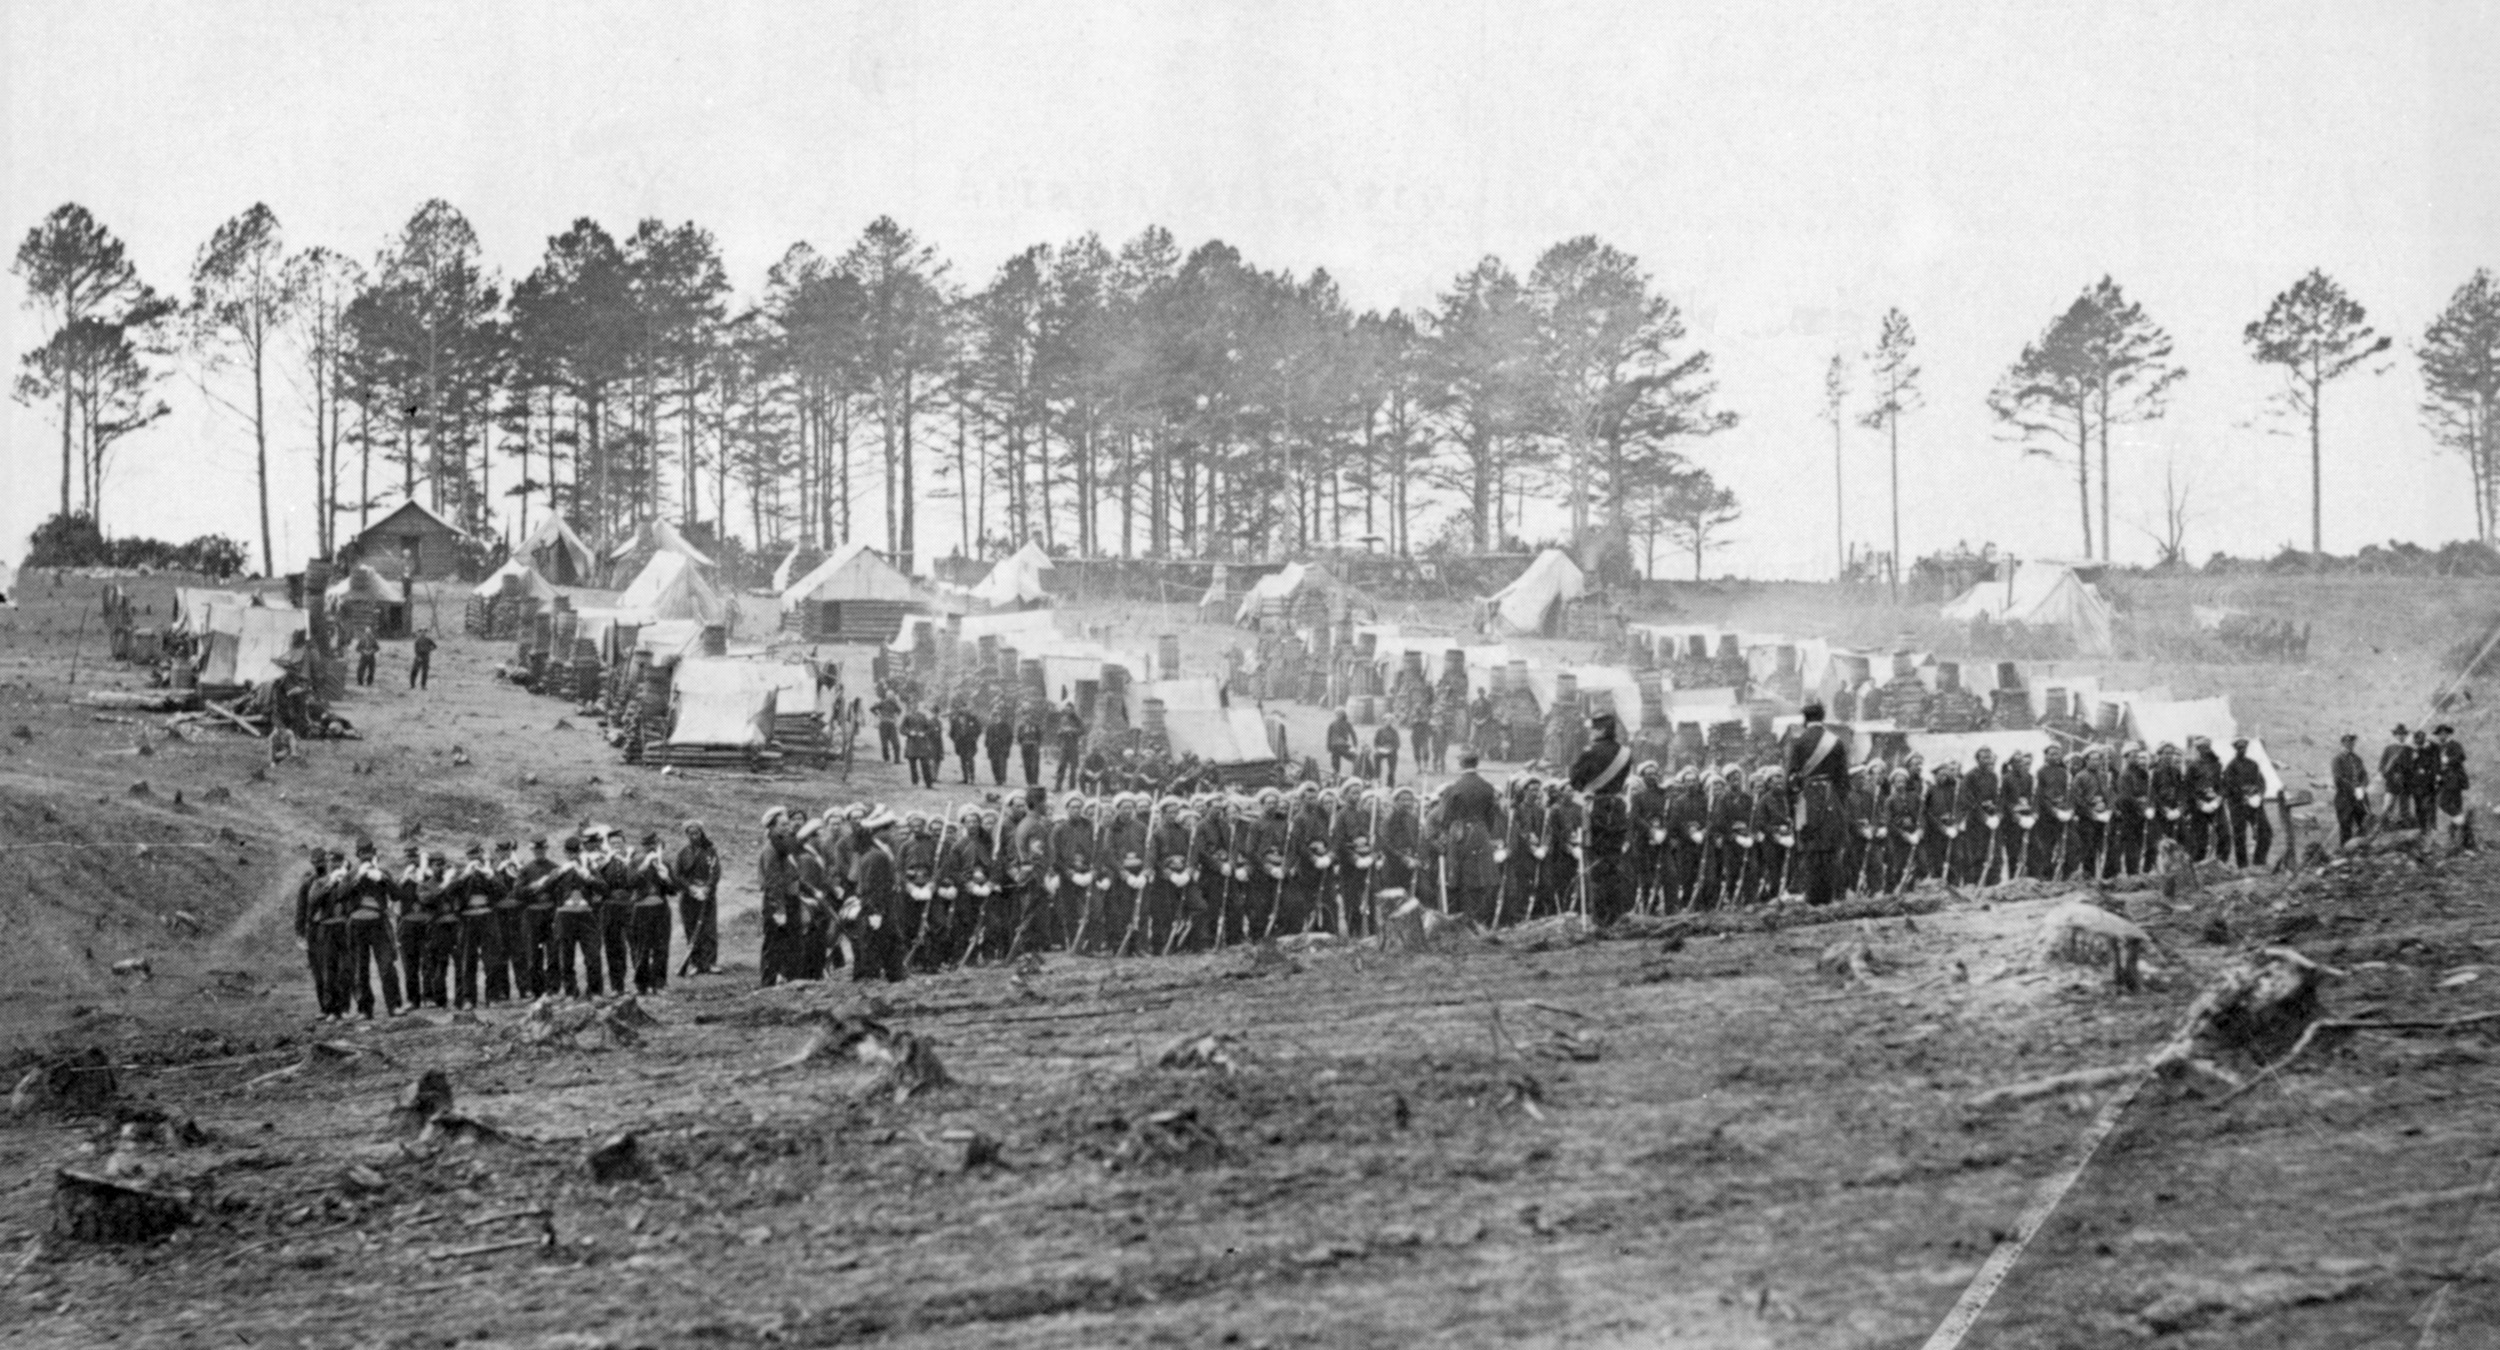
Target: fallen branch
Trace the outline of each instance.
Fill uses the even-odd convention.
[[[230,1263],[252,1253],[291,1241],[308,1240],[334,1235],[359,1226],[359,1221],[351,1221],[305,1234],[285,1234],[262,1240],[240,1248],[220,1259],[220,1263]]]
[[[551,1229],[543,1235],[450,1249],[431,1251],[425,1254],[428,1260],[448,1260],[482,1256],[530,1248],[543,1248],[552,1250],[555,1241]]]
[[[2141,1064],[2090,1068],[2009,1085],[1982,1093],[1969,1100],[1971,1109],[1983,1109],[2077,1091],[2091,1090],[2124,1082],[2143,1071]]]
[[[2284,1056],[2265,1066],[2246,1083],[2215,1102],[2217,1108],[2249,1092],[2287,1068],[2305,1052],[2320,1033],[2369,1030],[2388,1031],[2447,1031],[2500,1019],[2500,1010],[2441,1020],[2391,1022],[2363,1019],[2338,1019],[2313,1022]]]

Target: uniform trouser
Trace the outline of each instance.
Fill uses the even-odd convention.
[[[1040,746],[1038,742],[1020,742],[1018,747],[1024,783],[1028,788],[1040,786]]]
[[[900,757],[901,747],[899,732],[895,724],[881,721],[878,725],[878,743],[881,762],[892,762]]]
[[[1031,876],[1004,889],[1001,895],[1012,899],[1013,919],[1005,939],[1003,955],[1010,958],[1054,945],[1057,914],[1054,895],[1043,874],[1037,869]]]
[[[410,688],[430,687],[430,656],[418,656],[411,663],[409,683]]]
[[[474,1007],[478,1001],[482,974],[500,965],[502,958],[501,931],[494,910],[463,911],[456,922],[456,983],[453,1000],[460,1006]]]
[[[1672,909],[1680,911],[1692,908],[1697,900],[1703,856],[1701,847],[1688,840],[1671,839],[1667,846],[1667,900]]]
[[[578,996],[584,993],[595,996],[603,993],[601,944],[598,937],[599,919],[596,910],[559,908],[552,912],[550,942],[553,967],[546,975],[548,993],[559,985],[566,996]]]
[[[1146,894],[1152,883],[1142,887],[1132,887],[1124,875],[1115,871],[1104,908],[1105,940],[1116,955],[1143,954],[1151,949],[1146,945],[1148,934]]]
[[[306,958],[318,1012],[325,1017],[343,1011],[338,998],[339,992],[335,978],[340,962],[334,960],[329,941],[323,933],[323,925],[318,922],[309,925],[304,935]]]
[[[345,983],[347,934],[345,921],[328,920],[311,923],[306,934],[306,953],[318,1009],[324,1016],[344,1014],[348,1005],[347,987]]]
[[[994,786],[1003,786],[1007,783],[1009,752],[1008,748],[1002,746],[990,749],[988,757]]]
[[[370,1016],[374,1005],[371,971],[378,968],[385,1010],[395,1013],[402,1005],[400,984],[394,964],[389,920],[378,917],[351,919],[346,925],[346,961],[342,977],[342,996],[351,988],[359,1013]]]
[[[356,670],[356,684],[360,686],[371,686],[375,680],[377,660],[376,656],[371,654],[361,654],[358,659]]]
[[[1492,883],[1453,884],[1450,912],[1466,917],[1480,926],[1490,928],[1493,924],[1498,887]]]
[[[864,917],[853,936],[857,947],[853,975],[855,980],[883,979],[889,982],[898,982],[905,977],[905,938],[900,919],[885,915],[882,923],[870,924]]]
[[[1833,902],[1841,888],[1840,877],[1843,849],[1799,849],[1795,853],[1792,868],[1800,877],[1805,902],[1810,905],[1827,905]]]
[[[1626,853],[1601,841],[1595,853],[1584,861],[1590,920],[1600,926],[1611,924],[1632,909],[1632,864]]]
[[[1344,765],[1354,759],[1352,752],[1333,747],[1328,751],[1331,776],[1342,775]]]
[[[611,991],[620,994],[626,991],[633,966],[630,936],[630,904],[602,903],[596,907],[595,932]]]
[[[425,973],[431,924],[426,918],[403,919],[397,924],[396,938],[402,979],[409,1007],[420,1005],[425,1001]]]
[[[795,973],[799,979],[824,979],[831,965],[834,914],[830,906],[819,904],[804,907],[805,920],[793,955]]]
[[[491,1003],[509,1000],[525,989],[528,945],[527,926],[522,907],[515,905],[497,908],[493,911],[499,944],[498,954],[487,969],[484,991],[484,998]]]
[[[1077,786],[1081,769],[1081,742],[1063,738],[1058,745],[1057,761],[1054,770],[1053,786],[1055,791],[1065,791]]]
[[[1788,883],[1787,875],[1791,850],[1775,842],[1766,841],[1757,846],[1754,864],[1756,875],[1752,898],[1758,903],[1778,898],[1784,891]]]
[[[2253,862],[2263,865],[2272,849],[2272,826],[2262,801],[2253,808],[2234,801],[2229,808],[2232,854],[2235,865],[2244,867]]]
[[[717,898],[715,887],[705,885],[699,895],[692,886],[681,893],[678,907],[687,949],[683,970],[708,973],[718,964],[717,939]]]
[[[1384,750],[1377,753],[1377,767],[1386,785],[1394,789],[1396,783],[1398,753],[1394,750]]]
[[[2419,828],[2426,830],[2433,828],[2439,821],[2436,789],[2415,789],[2412,794],[2413,817]]]
[[[531,905],[522,909],[523,942],[518,958],[520,962],[521,994],[534,998],[554,993],[559,987],[558,966],[555,945],[553,906]]]
[[[436,918],[429,926],[423,968],[425,980],[424,989],[426,1000],[438,1007],[448,1007],[452,1001],[454,973],[460,946],[460,924],[456,917],[451,919]]]
[[[1946,884],[1956,884],[1960,878],[1955,866],[1959,834],[1949,837],[1942,828],[1931,825],[1920,846],[1918,860],[1921,877],[1938,879]]]
[[[2346,843],[2366,832],[2367,813],[2366,808],[2360,797],[2338,792],[2335,801],[2335,812],[2338,830],[2338,844]]]
[[[1748,899],[1747,888],[1754,884],[1755,849],[1728,839],[1717,845],[1716,875],[1711,886],[1713,906],[1742,904]]]
[[[962,749],[957,752],[960,763],[962,785],[970,785],[976,782],[976,751],[972,749]]]
[[[635,904],[631,912],[630,921],[634,950],[634,987],[637,993],[657,993],[665,991],[669,974],[669,959],[671,940],[671,916],[666,898],[653,898]]]
[[[2217,837],[2218,830],[2225,824],[2220,812],[2208,813],[2191,806],[2183,819],[2183,841],[2192,861],[2200,863],[2217,854],[2222,843]]]
[[[1918,843],[1896,836],[1887,840],[1884,864],[1884,890],[1912,890],[1920,876],[1917,863]]]

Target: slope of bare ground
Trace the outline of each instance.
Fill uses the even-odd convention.
[[[0,1010],[15,1065],[51,1050],[100,1044],[125,1064],[123,1112],[193,1119],[206,1139],[143,1144],[131,1157],[191,1190],[199,1222],[150,1247],[99,1249],[48,1234],[53,1168],[103,1163],[115,1118],[34,1114],[0,1130],[0,1308],[25,1344],[1472,1344],[1880,1346],[1923,1342],[2045,1181],[2063,1172],[2106,1091],[1975,1110],[1972,1094],[2021,1079],[2142,1057],[2165,1037],[2203,977],[2246,946],[2284,940],[2348,972],[2329,992],[2334,1012],[2431,1021],[2498,1007],[2488,865],[2395,852],[2297,881],[2222,885],[2174,909],[2141,892],[2120,897],[2169,949],[2152,989],[2122,996],[2095,975],[2037,963],[2036,925],[2052,897],[1965,901],[1868,932],[1885,973],[1858,983],[1817,974],[1829,927],[1691,940],[1576,943],[1539,931],[1414,956],[1338,948],[967,971],[887,985],[751,992],[752,924],[731,924],[733,974],[690,981],[645,1005],[661,1021],[634,1045],[532,1046],[517,1008],[330,1030],[313,1025],[283,902],[301,844],[356,833],[450,841],[600,817],[636,826],[707,817],[740,868],[766,801],[840,799],[836,783],[657,776],[622,768],[558,707],[483,681],[487,649],[455,639],[429,694],[385,684],[348,707],[371,739],[267,772],[242,737],[152,744],[65,702],[69,614],[43,596],[0,634],[0,840],[65,846],[0,853],[12,935],[39,952]],[[2278,1079],[2234,1100],[2157,1083],[2131,1106],[1971,1334],[1970,1345],[2488,1345],[2500,1318],[2492,1041],[2472,1028],[2323,1040]],[[957,1082],[899,1102],[848,1061],[780,1068],[825,1011],[870,1014],[931,1041]],[[399,1091],[433,1067],[495,1138],[427,1138],[393,1126]],[[634,1133],[648,1178],[595,1182],[584,1155],[614,1133]],[[1211,1033],[1229,1066],[1163,1067],[1166,1046]],[[219,847],[138,853],[125,829]],[[899,775],[867,765],[854,790],[894,795]],[[133,954],[151,958],[147,983],[105,969]],[[554,1245],[459,1254],[552,1230]]]

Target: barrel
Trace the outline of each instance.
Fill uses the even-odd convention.
[[[169,672],[171,687],[178,691],[188,691],[196,688],[197,678],[197,669],[187,660],[176,660],[171,663]]]
[[[1369,692],[1352,696],[1349,701],[1351,718],[1357,725],[1370,726],[1376,723],[1378,715],[1378,698]]]
[[[1571,707],[1577,703],[1579,692],[1577,678],[1572,674],[1566,672],[1555,675],[1555,702],[1558,707]]]
[[[2050,720],[2067,720],[2071,714],[2070,698],[2069,691],[2062,687],[2050,687],[2045,694],[2045,715]]]
[[[1776,715],[1776,705],[1769,700],[1757,699],[1747,704],[1747,735],[1758,740],[1769,740],[1773,735],[1773,726]]]
[[[1956,693],[1961,691],[1961,665],[1955,661],[1941,661],[1937,663],[1936,688],[1937,693]]]
[[[699,650],[706,656],[726,656],[727,632],[724,624],[707,624],[701,629]]]
[[[1741,660],[1743,655],[1740,635],[1733,633],[1724,633],[1719,635],[1718,647],[1716,655],[1717,659],[1723,661]]]
[[[1635,677],[1640,699],[1640,726],[1645,727],[1658,727],[1666,724],[1666,692],[1664,674],[1654,669],[1648,669],[1636,673]]]
[[[1378,651],[1378,633],[1371,631],[1363,631],[1356,635],[1355,648],[1360,658],[1367,662],[1376,660]]]
[[[1162,698],[1150,698],[1144,699],[1141,706],[1142,730],[1151,739],[1166,738],[1166,703]]]
[[[1180,673],[1180,640],[1177,634],[1163,634],[1157,638],[1157,668],[1161,678],[1177,678]]]
[[[1907,651],[1895,651],[1891,656],[1891,673],[1893,678],[1912,675],[1916,672],[1912,653]]]
[[[1022,658],[1019,663],[1019,686],[1025,696],[1044,704],[1050,701],[1044,664],[1040,658]]]

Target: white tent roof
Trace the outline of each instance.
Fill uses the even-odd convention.
[[[639,627],[636,637],[636,650],[649,652],[661,660],[676,659],[692,651],[699,642],[703,625],[700,620],[658,620]]]
[[[822,600],[853,600],[915,602],[925,598],[910,578],[863,543],[855,541],[837,548],[803,577],[779,594],[784,609],[794,603]]]
[[[2020,623],[2030,628],[2060,631],[2069,635],[2080,653],[2108,656],[2112,649],[2112,608],[2093,587],[2082,581],[2071,567],[2034,561],[2016,563],[2008,578],[1978,583],[1942,608],[1942,617],[1964,623],[1983,618],[2002,624]]]
[[[256,603],[252,594],[239,591],[177,587],[174,614],[175,624],[179,631],[195,635],[204,635],[210,631],[210,612],[214,608],[242,609]]]
[[[284,673],[278,660],[288,654],[299,637],[307,631],[307,614],[301,609],[251,606],[233,609],[216,605],[201,675],[204,683],[266,685]]]
[[[1549,548],[1538,555],[1518,577],[1486,599],[1489,607],[1488,630],[1502,635],[1540,633],[1553,606],[1583,597],[1586,590],[1585,574],[1562,550]]]
[[[707,568],[714,566],[713,560],[687,541],[674,526],[663,520],[655,520],[610,549],[609,560],[621,559],[647,542],[657,553],[677,553],[699,566]]]
[[[1053,568],[1052,562],[1036,543],[1029,541],[1012,555],[999,561],[984,578],[970,589],[971,598],[982,604],[1001,607],[1044,599],[1048,594],[1041,575]]]
[[[643,621],[666,619],[697,619],[707,623],[720,622],[727,614],[727,605],[686,555],[665,551],[655,554],[617,600],[617,611],[642,616]]]
[[[503,579],[509,575],[523,578],[522,593],[551,603],[558,595],[556,587],[542,576],[531,562],[531,550],[525,549],[513,556],[473,588],[473,595],[490,598],[501,594]]]
[[[672,686],[677,718],[668,745],[759,746],[770,742],[776,704],[777,676],[769,663],[722,659],[692,659],[679,662]]]
[[[1637,681],[1629,668],[1601,666],[1532,666],[1527,673],[1530,689],[1541,709],[1550,711],[1554,707],[1559,686],[1558,675],[1569,674],[1575,679],[1585,707],[1594,706],[1593,694],[1604,693],[1612,696],[1614,713],[1629,727],[1639,726],[1641,706]]]
[[[797,564],[804,555],[814,551],[803,546],[793,545],[779,562],[771,576],[770,587],[776,596],[787,590],[798,576]]]
[[[552,513],[542,519],[515,551],[515,560],[528,560],[549,549],[558,549],[571,559],[575,578],[589,578],[594,557],[589,547],[561,516]]]

